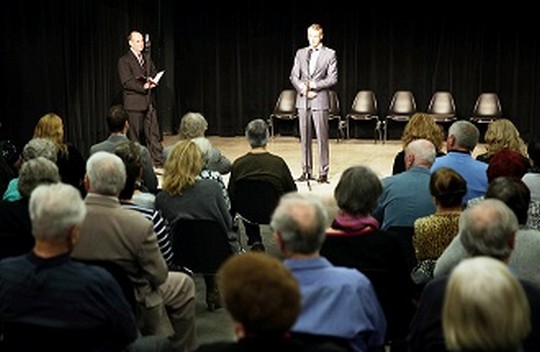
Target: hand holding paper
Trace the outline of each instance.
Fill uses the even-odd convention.
[[[157,85],[164,74],[165,72],[165,70],[163,70],[159,72],[153,77],[154,78],[150,77],[148,79],[152,84]]]

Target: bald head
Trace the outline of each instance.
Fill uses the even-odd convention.
[[[405,164],[407,169],[408,169],[414,166],[420,166],[430,168],[435,160],[436,155],[436,151],[435,147],[432,142],[426,139],[417,139],[410,142],[405,149]]]

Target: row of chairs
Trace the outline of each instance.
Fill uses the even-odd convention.
[[[350,138],[350,129],[351,121],[367,121],[373,123],[375,144],[378,140],[385,142],[388,137],[388,125],[390,121],[406,123],[417,110],[416,102],[412,92],[403,90],[396,91],[393,96],[388,109],[388,114],[385,119],[380,118],[377,99],[375,93],[371,90],[359,90],[356,95],[349,110],[343,120],[340,114],[340,104],[338,94],[334,91],[330,91],[330,120],[338,120],[338,143],[341,138]],[[497,93],[485,92],[478,96],[470,118],[471,122],[479,124],[489,123],[502,116],[502,107]],[[450,123],[457,120],[456,107],[452,93],[448,91],[437,91],[433,95],[428,105],[426,112],[432,116],[437,123]],[[296,92],[291,89],[285,89],[280,94],[269,120],[273,138],[275,131],[275,124],[274,119],[285,119],[290,120],[298,118],[295,107]]]

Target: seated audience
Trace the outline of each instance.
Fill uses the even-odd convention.
[[[382,191],[381,182],[376,174],[366,166],[354,166],[347,169],[343,172],[334,192],[334,197],[339,209],[337,215],[326,232],[326,238],[320,251],[321,255],[326,258],[334,265],[356,269],[364,274],[373,284],[376,293],[385,315],[387,323],[386,340],[395,352],[404,342],[410,321],[415,308],[413,302],[414,288],[407,265],[406,257],[398,240],[399,233],[395,236],[388,232],[380,230],[379,222],[370,215],[376,205]]]
[[[266,147],[269,137],[268,126],[264,120],[260,119],[256,119],[249,122],[245,131],[245,135],[251,148],[249,152],[234,160],[231,170],[228,186],[228,190],[234,206],[236,187],[238,182],[244,180],[264,180],[270,182],[273,186],[277,194],[282,195],[289,192],[298,190],[290,170],[284,159],[267,151]],[[243,219],[243,224],[245,228],[248,239],[248,245],[254,250],[265,250],[262,239],[259,225],[255,224]]]
[[[395,156],[393,164],[392,173],[394,175],[406,171],[405,162],[405,149],[410,142],[417,139],[426,139],[432,142],[435,147],[437,156],[446,155],[443,151],[444,133],[442,126],[438,125],[433,118],[433,117],[426,113],[420,112],[416,112],[407,123],[404,128],[401,138],[403,149]]]
[[[509,120],[505,118],[501,118],[489,123],[484,137],[486,152],[478,155],[475,159],[489,164],[492,157],[498,152],[505,150],[513,151],[519,153],[524,160],[528,168],[530,165],[527,156],[527,148],[525,143],[520,136],[519,132],[513,123]]]
[[[298,284],[291,272],[277,259],[263,253],[247,253],[243,255],[230,257],[221,267],[218,273],[218,284],[225,306],[233,321],[237,342],[215,342],[198,347],[197,352],[224,351],[326,351],[348,351],[334,346],[323,346],[309,345],[290,337],[289,332],[301,310],[301,298]]]
[[[179,134],[180,140],[189,140],[205,138],[205,132],[208,128],[208,124],[205,118],[202,114],[193,112],[187,112],[181,119],[179,129]],[[217,171],[222,174],[226,174],[230,171],[231,161],[226,157],[216,148],[212,147],[208,157],[207,168],[210,170]],[[174,145],[165,148],[164,151],[165,160],[171,152]]]
[[[459,237],[467,257],[488,256],[507,263],[512,256],[515,240],[521,235],[517,234],[518,228],[518,219],[512,210],[499,199],[484,199],[472,207],[465,209],[460,219],[459,227],[460,233]],[[446,351],[443,333],[442,317],[445,292],[448,282],[448,276],[441,276],[429,281],[424,289],[414,318],[411,324],[409,338],[409,352]],[[532,283],[526,280],[520,279],[521,284],[527,296],[531,311],[530,317],[532,328],[524,342],[523,351],[540,351],[540,289],[537,283]],[[484,318],[476,321],[470,321],[470,324],[488,324]],[[492,309],[496,310],[504,308],[489,300]],[[510,270],[514,272],[514,266],[509,264]],[[478,294],[480,298],[487,299],[488,297]],[[454,309],[461,309],[455,306]]]
[[[54,113],[48,113],[40,118],[35,127],[33,138],[48,138],[54,143],[57,149],[57,158],[56,162],[58,166],[62,182],[70,184],[77,188],[83,196],[87,193],[83,183],[85,172],[85,160],[79,150],[73,145],[65,142],[64,129],[63,122],[60,116]]]
[[[320,255],[320,250],[325,240],[325,232],[327,224],[327,213],[321,202],[313,196],[293,192],[283,196],[272,217],[271,225],[277,245],[285,259],[284,264],[290,268],[294,276],[299,281],[302,298],[302,310],[291,330],[297,334],[322,336],[345,339],[349,343],[353,351],[379,351],[385,343],[386,329],[385,316],[370,280],[363,274],[355,269],[335,266],[328,260]]]
[[[0,261],[0,321],[6,330],[4,338],[5,347],[14,351],[21,351],[31,347],[35,350],[60,351],[121,351],[138,336],[134,314],[116,280],[104,269],[84,264],[71,260],[70,253],[77,244],[79,237],[79,230],[86,214],[86,208],[79,191],[69,185],[58,183],[38,186],[32,193],[29,203],[29,209],[35,245],[29,253]],[[53,334],[40,334],[40,340],[35,340],[36,336],[32,336],[32,330],[49,329],[53,331],[66,330],[61,339],[55,339]],[[10,343],[8,326],[22,324],[25,330]],[[40,158],[25,163],[26,167]]]
[[[195,345],[195,286],[191,277],[181,272],[169,272],[165,261],[158,245],[152,222],[139,213],[121,207],[118,197],[126,183],[126,171],[123,161],[117,155],[106,152],[96,152],[87,160],[87,173],[84,180],[88,191],[85,200],[87,215],[80,229],[80,239],[72,254],[74,258],[82,260],[102,260],[115,262],[127,272],[135,287],[135,296],[139,313],[138,324],[143,336],[150,335],[168,336],[174,351],[190,351]]]
[[[483,196],[487,188],[488,184],[487,175],[486,171],[488,166],[486,163],[473,159],[472,153],[478,143],[479,135],[479,131],[477,127],[469,121],[463,120],[458,120],[450,126],[446,143],[447,155],[443,156],[437,157],[431,168],[431,173],[442,167],[447,167],[452,169],[461,175],[467,183],[467,193],[463,199],[464,206],[472,198]]]
[[[383,192],[378,202],[378,205],[373,212],[373,216],[381,223],[381,228],[385,230],[394,227],[412,227],[415,220],[421,217],[435,213],[435,209],[429,189],[430,169],[436,157],[436,151],[434,145],[429,141],[425,139],[416,139],[408,144],[405,150],[405,158],[406,172],[401,173],[387,177],[382,180],[383,186]]]
[[[437,259],[457,234],[459,220],[462,210],[462,199],[467,191],[467,187],[466,182],[458,173],[451,169],[443,167],[431,174],[430,185],[430,192],[435,202],[436,210],[434,214],[419,218],[414,223],[414,230],[413,243],[418,264],[412,273],[413,280],[418,284],[424,283],[433,278],[433,271]]]
[[[31,193],[38,186],[44,184],[56,183],[60,181],[60,176],[56,164],[44,157],[38,157],[24,162],[19,173],[18,184],[19,193],[23,196],[21,199],[14,201],[7,201],[5,200],[0,202],[0,259],[13,256],[25,254],[33,248],[34,244],[28,206]]]
[[[529,334],[531,329],[529,302],[523,288],[508,267],[498,260],[487,257],[477,257],[463,260],[451,273],[446,289],[443,308],[442,321],[444,337],[447,348],[452,351],[476,351],[480,352],[501,351],[522,351],[522,343]]]
[[[106,120],[110,135],[107,139],[90,147],[90,155],[98,151],[104,151],[114,153],[115,146],[122,142],[128,141],[127,133],[129,129],[129,125],[127,112],[123,109],[122,105],[113,105],[107,112]],[[158,187],[158,180],[153,167],[152,160],[148,148],[138,143],[142,160],[143,168],[143,172],[141,178],[142,182],[138,182],[137,187],[144,192],[157,193]]]
[[[529,208],[527,224],[531,227],[540,230],[540,140],[533,140],[528,143],[527,150],[531,166],[527,173],[522,178],[523,182],[527,185],[531,193],[531,202]]]

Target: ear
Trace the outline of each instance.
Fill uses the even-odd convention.
[[[455,145],[455,136],[453,135],[449,135],[447,139],[447,143],[446,147],[447,151]]]
[[[515,249],[515,245],[516,233],[514,233],[510,236],[509,241],[509,247],[513,250]]]
[[[71,249],[69,250],[73,250],[79,239],[79,233],[80,235],[79,228],[77,225],[73,225],[69,230],[68,241],[68,247]]]
[[[275,231],[274,230],[273,236],[277,246],[284,255],[285,252],[285,245],[279,232]]]
[[[89,178],[87,174],[85,174],[83,181],[85,189],[88,192],[90,189],[90,182]]]

